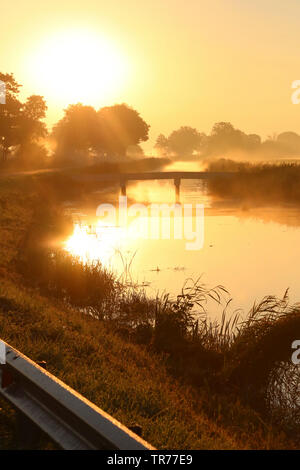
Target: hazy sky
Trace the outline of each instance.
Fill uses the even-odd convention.
[[[265,135],[286,130],[293,130],[300,133],[300,106],[291,103],[291,83],[300,77],[300,0],[294,0],[50,0],[17,0],[1,3],[0,55],[2,72],[13,72],[18,81],[22,83],[24,96],[34,93],[45,95],[49,106],[49,124],[55,122],[61,115],[61,108],[66,105],[59,87],[62,71],[69,62],[74,79],[73,87],[79,86],[76,80],[80,77],[80,86],[94,91],[89,101],[96,107],[125,101],[136,108],[150,125],[152,142],[160,132],[168,133],[181,125],[190,125],[208,133],[214,122],[227,121],[247,132]],[[59,45],[63,33],[68,35],[80,38],[88,32],[106,43],[123,65],[115,70],[117,77],[107,75],[104,81],[99,80],[99,91],[89,79],[98,63],[97,73],[101,73],[107,53],[99,66],[94,48],[85,54],[81,47],[64,60],[64,55],[69,56]],[[59,61],[55,62],[56,50]]]

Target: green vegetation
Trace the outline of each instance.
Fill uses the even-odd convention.
[[[0,337],[36,361],[46,360],[48,370],[128,426],[139,424],[143,429],[143,437],[157,447],[195,449],[297,448],[299,435],[295,434],[292,419],[282,420],[285,402],[279,408],[277,400],[270,414],[270,394],[275,386],[279,399],[278,372],[288,361],[294,334],[300,322],[300,314],[297,306],[289,308],[286,296],[281,302],[268,297],[252,311],[247,321],[241,323],[238,318],[227,322],[225,314],[219,325],[207,320],[206,299],[210,296],[218,302],[223,291],[222,285],[208,291],[198,283],[186,285],[181,295],[174,301],[168,298],[148,299],[142,290],[125,287],[100,265],[86,266],[62,252],[53,242],[70,232],[71,224],[60,210],[60,202],[80,193],[80,185],[60,174],[46,174],[5,179],[1,179],[0,200]],[[0,435],[6,436],[1,445],[12,449],[15,444],[12,426],[13,412],[1,402]]]

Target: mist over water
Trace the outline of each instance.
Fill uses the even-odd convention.
[[[129,228],[101,225],[94,215],[96,208],[84,209],[82,214],[78,216],[79,207],[73,209],[75,228],[73,236],[65,244],[67,250],[85,262],[102,261],[104,265],[115,271],[121,278],[129,266],[129,281],[144,286],[149,294],[154,296],[158,293],[168,292],[174,297],[179,294],[186,279],[191,278],[196,281],[201,275],[201,281],[210,287],[221,284],[229,291],[230,297],[225,297],[223,306],[211,305],[210,312],[213,317],[221,315],[226,299],[233,298],[229,311],[241,308],[246,313],[256,301],[267,295],[282,297],[286,289],[290,287],[290,298],[292,302],[297,301],[297,294],[300,288],[300,279],[298,275],[298,267],[300,263],[300,248],[298,243],[300,232],[300,211],[294,207],[284,208],[264,207],[242,210],[231,202],[214,198],[209,194],[206,184],[199,180],[183,180],[181,186],[181,203],[204,204],[204,247],[197,251],[186,251],[186,240],[143,239]],[[129,203],[139,202],[145,204],[175,202],[173,181],[129,183],[127,190]],[[117,194],[114,200],[117,206],[118,198]],[[191,168],[196,169],[192,161]]]

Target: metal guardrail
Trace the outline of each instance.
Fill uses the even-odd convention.
[[[1,348],[0,383],[0,395],[7,400],[18,411],[18,423],[19,447],[30,447],[42,431],[64,450],[153,450],[153,447],[109,415],[34,362],[4,342],[0,341]]]

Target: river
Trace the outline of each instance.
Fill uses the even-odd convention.
[[[136,218],[125,226],[96,217],[97,205],[108,202],[118,207],[118,193],[114,192],[109,195],[100,191],[93,195],[93,203],[80,206],[70,202],[67,209],[72,215],[74,222],[74,234],[62,243],[65,249],[85,262],[101,261],[108,268],[114,270],[123,281],[143,286],[149,294],[154,296],[158,293],[168,292],[173,296],[179,294],[186,279],[190,278],[196,280],[201,276],[201,281],[210,288],[222,284],[230,294],[224,296],[224,303],[232,296],[230,310],[242,309],[241,314],[248,311],[253,304],[267,295],[283,296],[286,289],[289,288],[291,302],[300,301],[300,245],[300,210],[295,207],[276,207],[244,208],[231,201],[217,200],[208,194],[206,186],[199,180],[182,181],[180,199],[181,204],[203,205],[204,216],[201,224],[203,246],[198,249],[187,250],[187,239],[167,239],[146,237],[137,229]],[[152,180],[129,184],[127,190],[128,206],[134,203],[142,203],[147,206],[152,203],[174,203],[175,198],[173,181],[158,182]],[[219,316],[224,306],[214,306],[213,315]]]

